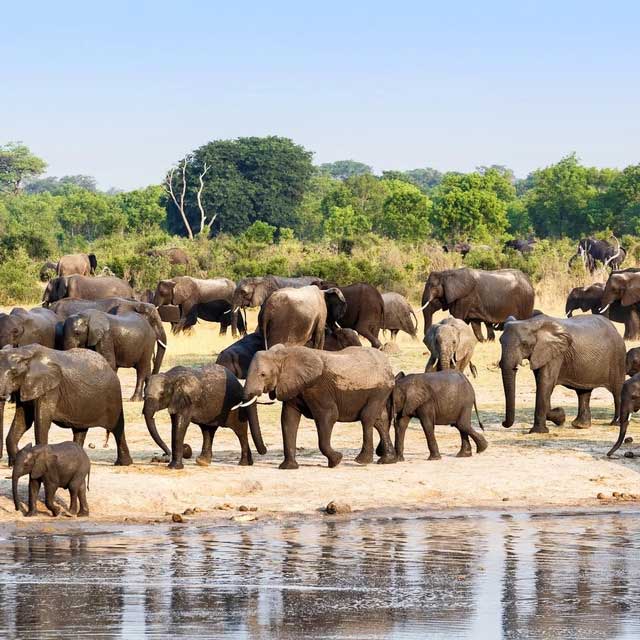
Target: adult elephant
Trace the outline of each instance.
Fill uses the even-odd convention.
[[[166,258],[171,265],[189,265],[191,261],[189,255],[182,249],[178,247],[170,247],[172,248],[160,249],[156,249],[148,250],[145,254],[149,257],[159,257]]]
[[[550,409],[550,400],[554,387],[559,384],[577,392],[579,406],[578,414],[572,425],[577,428],[587,428],[591,425],[590,398],[593,389],[603,387],[609,390],[614,398],[615,411],[612,425],[619,419],[620,394],[625,378],[625,346],[622,338],[609,320],[601,316],[587,315],[569,319],[558,319],[541,314],[527,320],[508,319],[501,337],[502,354],[500,362],[506,406],[506,414],[503,427],[512,427],[515,417],[516,371],[523,359],[528,359],[536,381],[536,396],[534,424],[529,433],[547,433],[546,419],[558,425],[565,421],[564,410],[560,408]]]
[[[328,307],[340,318],[344,316],[347,304],[343,295],[339,289],[331,288],[323,291],[314,285],[297,288],[282,288],[272,293],[261,307],[258,320],[259,327],[267,348],[279,343],[291,346],[303,346],[309,343],[313,348],[323,349]]]
[[[76,275],[88,276],[94,274],[97,267],[97,260],[94,254],[77,253],[79,254],[71,254],[62,256],[57,263],[56,274],[58,277]]]
[[[517,238],[508,241],[504,243],[504,250],[510,249],[518,252],[523,255],[527,255],[531,253],[536,245],[537,241],[533,236],[529,236],[527,239]]]
[[[232,302],[234,310],[246,307],[260,307],[272,293],[277,290],[283,288],[298,288],[311,285],[321,286],[323,281],[319,278],[311,276],[293,277],[285,277],[270,275],[265,276],[244,278],[238,282],[234,292]]]
[[[394,292],[388,292],[382,294],[384,306],[384,318],[383,331],[390,331],[392,340],[395,341],[399,331],[403,331],[413,338],[416,338],[418,325],[417,319],[411,306],[404,296]]]
[[[2,452],[2,440],[4,399],[13,397],[16,403],[16,414],[7,438],[7,446],[10,463],[15,459],[20,438],[34,423],[36,445],[47,444],[50,426],[52,422],[61,427],[73,429],[73,440],[82,446],[89,427],[102,427],[114,434],[117,446],[116,465],[130,465],[131,460],[124,433],[124,417],[119,379],[104,358],[98,354],[84,349],[76,349],[69,351],[57,351],[38,345],[30,345],[24,347],[0,349],[0,397],[3,401],[0,405],[0,456]]]
[[[327,323],[330,330],[334,331],[339,327],[352,329],[370,342],[372,347],[379,349],[382,345],[378,337],[385,324],[384,301],[379,291],[372,285],[365,283],[357,283],[343,287],[338,287],[346,302],[346,310],[340,318],[329,304],[328,309]],[[324,284],[323,288],[330,288],[328,284]]]
[[[519,320],[532,317],[534,305],[534,290],[527,276],[517,269],[506,269],[490,271],[467,268],[447,270],[431,272],[426,282],[422,296],[422,306],[425,336],[432,323],[433,312],[440,310],[448,310],[452,316],[470,323],[478,340],[484,341],[480,325],[483,321],[487,325],[488,339],[494,340],[493,328],[500,328],[507,318],[512,316]]]
[[[623,306],[619,299],[614,299],[606,310],[601,311],[604,306],[603,300],[605,288],[605,283],[595,283],[585,287],[575,287],[568,295],[565,307],[566,317],[572,317],[574,312],[579,309],[583,312],[590,312],[594,314],[602,314],[613,322],[621,323],[625,325],[624,340],[637,340],[640,336],[640,313],[635,305]]]
[[[85,348],[94,350],[105,358],[115,372],[120,368],[135,368],[137,377],[135,389],[130,401],[142,401],[144,385],[151,375],[159,373],[165,350],[159,351],[154,360],[154,350],[156,339],[154,331],[144,317],[136,313],[121,315],[112,315],[96,309],[90,309],[68,317],[63,325],[63,350]]]
[[[394,450],[389,437],[390,413],[389,399],[394,386],[394,375],[387,357],[375,348],[351,347],[335,353],[300,347],[287,347],[279,344],[267,350],[257,353],[252,361],[245,384],[245,406],[256,401],[266,391],[283,402],[281,420],[285,459],[280,465],[280,469],[297,469],[296,444],[298,428],[301,416],[314,420],[318,431],[319,447],[323,455],[327,457],[329,467],[334,467],[340,463],[343,455],[331,448],[331,433],[336,422],[361,422],[363,430],[363,446],[355,461],[361,464],[367,464],[373,461],[373,428],[378,431],[381,441],[381,463],[396,462]]]
[[[49,309],[37,308],[28,311],[22,308],[15,308],[8,314],[0,313],[0,348],[7,346],[16,347],[32,344],[39,344],[54,349],[56,345],[56,330],[59,320],[55,313]]]
[[[42,300],[43,306],[47,307],[53,303],[66,298],[76,298],[88,300],[96,300],[113,297],[134,298],[134,292],[130,285],[120,278],[114,277],[91,277],[80,275],[57,277],[49,282],[44,292]]]
[[[615,237],[617,247],[607,241],[596,239],[592,237],[579,239],[576,252],[569,261],[569,267],[578,257],[582,260],[585,267],[592,275],[595,271],[599,262],[604,268],[609,267],[613,270],[618,270],[626,257],[626,252]]]
[[[188,276],[180,276],[167,280],[161,280],[157,286],[153,301],[156,307],[167,305],[173,305],[179,307],[179,321],[173,324],[173,332],[178,333],[195,324],[198,314],[196,306],[216,300],[226,301],[231,306],[236,284],[228,278],[199,279]],[[238,326],[237,313],[232,311],[231,316],[232,334],[236,335]]]

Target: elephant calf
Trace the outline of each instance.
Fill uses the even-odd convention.
[[[119,368],[135,368],[137,376],[136,386],[130,401],[143,401],[143,387],[152,373],[152,362],[156,340],[155,332],[145,318],[136,313],[131,313],[124,315],[111,315],[99,310],[92,309],[70,316],[65,320],[63,330],[63,342],[64,350],[76,348],[86,348],[94,350],[105,358],[115,372]],[[153,374],[158,373],[163,359],[164,350],[154,359]]]
[[[16,511],[20,511],[20,503],[18,491],[18,482],[20,477],[29,474],[29,491],[27,516],[36,516],[36,504],[41,485],[44,481],[45,489],[45,504],[55,518],[60,510],[53,501],[58,488],[68,489],[70,494],[70,513],[80,516],[89,516],[89,509],[87,499],[88,480],[91,463],[81,446],[72,441],[58,444],[33,446],[29,444],[17,453],[12,474],[12,492]]]
[[[258,332],[254,332],[246,335],[223,350],[217,357],[216,364],[225,367],[234,374],[237,378],[246,379],[249,367],[254,356],[257,352],[264,349],[264,337]]]
[[[390,331],[392,341],[395,341],[399,331],[403,331],[413,338],[416,338],[418,326],[418,322],[414,312],[408,301],[400,294],[393,292],[382,293],[384,308],[384,318],[383,331]]]
[[[472,455],[470,438],[474,441],[478,454],[487,449],[488,444],[483,435],[475,431],[471,425],[472,409],[475,405],[475,395],[473,387],[467,378],[459,372],[449,371],[406,375],[401,372],[396,376],[396,382],[392,396],[396,443],[396,454],[399,461],[403,461],[404,440],[407,427],[412,417],[417,417],[420,421],[425,434],[430,455],[429,460],[441,459],[433,427],[437,424],[450,424],[459,430],[461,438],[461,447],[456,457],[468,457]],[[476,406],[476,414],[480,427],[483,428],[478,415]]]
[[[607,456],[612,456],[620,447],[624,442],[629,422],[630,414],[640,410],[640,374],[636,373],[630,379],[626,380],[622,387],[620,405],[620,422],[619,435],[617,440],[613,447],[608,451]]]
[[[636,347],[629,350],[626,355],[625,364],[625,368],[627,376],[633,376],[638,373],[640,373],[640,347]]]
[[[462,372],[469,366],[472,375],[477,378],[477,370],[471,361],[475,347],[478,342],[473,330],[468,324],[461,320],[452,317],[448,317],[433,325],[427,330],[424,341],[431,354],[424,372],[431,372],[435,369],[439,371],[452,368]]]
[[[227,369],[216,364],[200,367],[189,367],[177,366],[164,373],[152,376],[146,388],[143,412],[150,435],[166,454],[171,456],[169,467],[175,469],[183,469],[184,438],[189,425],[192,421],[201,428],[203,439],[202,451],[196,462],[203,467],[209,465],[212,457],[212,442],[218,427],[230,427],[238,438],[241,448],[240,465],[252,465],[253,461],[247,438],[247,421],[256,447],[261,456],[267,452],[260,431],[256,407],[238,408],[243,399],[243,388],[235,376]],[[171,416],[172,432],[170,451],[158,433],[155,421],[155,413],[166,408]]]

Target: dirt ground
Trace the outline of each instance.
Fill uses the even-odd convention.
[[[335,469],[326,468],[326,459],[319,453],[314,423],[303,419],[298,437],[298,471],[281,471],[282,445],[279,422],[280,404],[259,407],[262,432],[269,452],[263,457],[254,452],[254,467],[238,467],[239,447],[232,431],[219,429],[214,442],[214,460],[210,468],[200,468],[190,459],[181,472],[168,469],[165,464],[151,463],[152,458],[160,453],[148,434],[141,413],[141,403],[125,402],[127,439],[135,464],[126,468],[114,467],[115,447],[113,440],[103,449],[105,431],[90,429],[86,442],[92,465],[89,499],[92,520],[138,522],[170,519],[173,513],[196,510],[185,519],[218,518],[247,520],[286,513],[315,514],[332,500],[348,503],[353,511],[380,508],[453,510],[461,508],[536,509],[568,506],[591,507],[633,503],[640,494],[640,458],[623,458],[623,451],[638,450],[634,444],[624,446],[614,460],[604,455],[617,436],[617,427],[608,426],[613,412],[611,395],[601,388],[592,394],[594,423],[590,430],[576,430],[569,426],[578,406],[574,392],[558,387],[553,396],[553,406],[564,406],[568,419],[564,427],[551,426],[549,435],[529,435],[535,396],[533,375],[527,367],[519,369],[516,424],[508,431],[501,426],[504,408],[499,361],[499,342],[478,344],[474,359],[479,375],[473,381],[490,448],[466,460],[454,457],[460,445],[457,431],[444,425],[435,430],[443,459],[429,462],[426,444],[419,422],[412,421],[407,436],[404,464],[360,466],[353,461],[361,446],[360,424],[338,424],[333,433],[333,446],[344,453],[343,462]],[[218,336],[218,325],[199,324],[189,336],[171,337],[165,367],[213,362],[217,353],[233,341],[232,336]],[[422,342],[401,334],[398,341],[399,353],[389,356],[395,371],[422,372],[428,356]],[[0,466],[0,521],[26,521],[12,508],[10,474],[5,457]],[[135,372],[120,370],[124,397],[132,395]],[[200,430],[192,425],[186,437],[197,456],[201,443]],[[171,440],[167,413],[157,415],[159,427],[167,441]],[[69,439],[71,433],[54,426],[50,435],[51,443]],[[53,522],[41,503],[38,520]],[[68,494],[60,489],[57,502],[68,505]],[[5,434],[13,414],[9,406],[5,418]],[[21,481],[22,497],[26,503],[27,478]],[[255,327],[256,314],[249,314],[249,328]],[[545,310],[562,315],[558,304]],[[25,445],[33,435],[29,431],[20,444]],[[613,499],[613,491],[627,495]],[[633,420],[629,434],[636,435]]]

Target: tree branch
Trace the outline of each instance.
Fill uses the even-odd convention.
[[[182,190],[180,199],[180,203],[178,203],[173,187],[173,179],[175,171],[175,167],[172,168],[166,181],[167,185],[167,189],[176,207],[179,211],[188,234],[189,239],[193,240],[193,233],[190,225],[184,210],[184,202],[186,190],[186,170],[187,160],[185,157],[182,168]]]

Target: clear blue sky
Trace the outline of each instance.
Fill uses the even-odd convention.
[[[96,176],[102,187],[132,188],[160,181],[168,167],[188,151],[212,139],[273,134],[287,136],[315,152],[316,163],[353,157],[381,169],[432,166],[442,170],[471,170],[478,164],[504,163],[521,175],[575,150],[586,164],[620,167],[640,161],[640,3],[633,1],[549,0],[373,2],[186,2],[64,2],[3,3],[0,37],[0,142],[21,140],[48,161],[50,175],[82,173]]]

